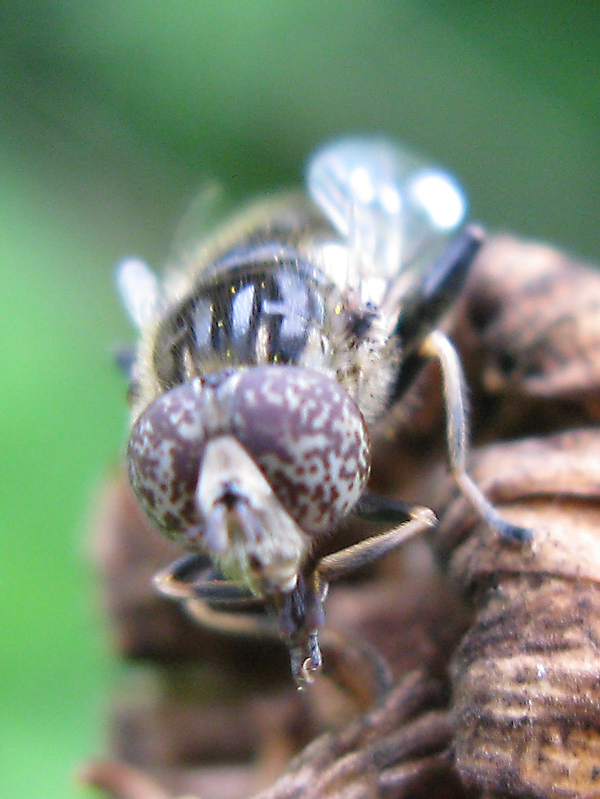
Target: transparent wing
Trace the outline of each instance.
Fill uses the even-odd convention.
[[[430,266],[443,251],[451,236],[463,222],[466,212],[466,198],[461,188],[451,175],[439,168],[430,165],[409,152],[381,139],[351,138],[337,141],[318,150],[308,163],[307,186],[309,194],[341,236],[345,244],[345,256],[337,255],[337,266],[329,271],[334,280],[344,288],[358,291],[362,301],[391,312],[424,269]]]
[[[143,328],[152,318],[157,309],[160,298],[160,290],[157,277],[144,262],[136,258],[129,258],[122,261],[117,267],[116,276],[117,286],[123,302],[131,319],[138,328]]]

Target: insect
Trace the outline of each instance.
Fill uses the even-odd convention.
[[[144,263],[128,259],[119,268],[118,281],[127,309],[142,333],[131,376],[132,425],[127,453],[131,483],[142,507],[164,533],[180,542],[190,553],[158,574],[155,581],[161,592],[182,600],[199,620],[233,630],[276,630],[289,646],[292,672],[300,688],[311,680],[323,663],[317,635],[324,619],[323,604],[330,581],[375,559],[436,523],[431,510],[366,493],[371,457],[368,429],[397,403],[427,360],[438,359],[443,377],[450,467],[461,489],[489,525],[504,539],[522,542],[529,533],[504,521],[466,472],[467,440],[461,366],[452,344],[439,327],[458,292],[483,236],[479,227],[462,227],[467,203],[454,178],[383,140],[346,139],[324,146],[308,163],[307,194],[288,194],[255,202],[196,247],[189,258],[162,286]],[[388,530],[317,560],[314,547],[351,515],[388,523]],[[233,612],[255,609],[265,607],[266,615]]]

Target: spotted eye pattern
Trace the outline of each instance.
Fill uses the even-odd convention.
[[[133,426],[128,445],[128,457],[130,481],[142,506],[151,518],[166,532],[172,535],[198,527],[201,523],[195,501],[194,493],[198,478],[198,470],[206,443],[206,434],[200,412],[200,400],[195,385],[188,383],[177,387],[164,394],[144,411]]]
[[[369,440],[363,417],[354,402],[339,384],[317,372],[299,367],[268,365],[210,378],[210,382],[180,385],[164,394],[142,413],[132,429],[128,453],[131,482],[143,506],[151,517],[169,534],[202,531],[203,520],[194,498],[205,447],[210,440],[219,436],[234,436],[266,477],[282,506],[306,533],[317,535],[330,529],[351,510],[363,491],[369,474]]]
[[[369,439],[362,414],[344,389],[337,383],[316,372],[297,367],[273,367],[265,366],[247,370],[240,382],[236,394],[232,421],[235,434],[265,474],[282,504],[306,532],[320,533],[329,529],[350,510],[362,493],[369,473]]]

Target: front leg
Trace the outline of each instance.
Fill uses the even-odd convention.
[[[155,575],[155,585],[162,594],[182,601],[189,613],[203,626],[219,631],[250,637],[280,637],[289,648],[292,674],[300,689],[311,683],[324,664],[318,637],[325,620],[323,605],[330,581],[373,562],[412,537],[431,529],[436,523],[435,515],[430,509],[368,494],[363,497],[355,509],[355,515],[370,521],[396,523],[393,528],[322,558],[308,575],[300,574],[294,590],[257,597],[242,583],[223,579],[215,570],[207,555],[194,553],[185,556]],[[381,664],[375,655],[366,655],[372,662],[365,665],[366,671],[373,674],[381,673]]]
[[[215,569],[210,559],[205,554],[193,553],[184,556],[156,574],[154,578],[154,583],[159,592],[167,597],[181,601],[190,615],[204,627],[218,631],[252,638],[278,637],[279,632],[276,620],[265,612],[265,604],[263,600],[253,595],[243,583],[224,579]]]
[[[300,687],[312,682],[323,664],[318,639],[318,631],[324,620],[323,603],[327,594],[329,582],[373,562],[414,536],[424,533],[435,525],[436,519],[432,511],[422,506],[411,505],[372,495],[365,495],[355,510],[356,515],[374,521],[401,521],[395,528],[371,537],[326,556],[319,560],[305,585],[300,583],[298,596],[290,596],[291,602],[285,612],[284,619],[291,610],[292,630],[290,637],[290,650],[293,673]],[[301,604],[301,612],[294,617],[293,613],[298,610],[298,597]],[[373,663],[373,670],[380,667]]]
[[[366,494],[356,509],[356,516],[373,521],[396,521],[396,526],[384,532],[370,537],[336,552],[326,556],[319,561],[315,569],[315,579],[320,586],[319,591],[324,595],[328,582],[373,562],[413,537],[421,534],[434,527],[437,522],[435,515],[431,509],[418,505],[410,505],[386,498]]]
[[[282,592],[262,598],[254,596],[244,584],[224,579],[214,568],[210,559],[204,554],[195,553],[186,555],[155,575],[154,584],[163,595],[181,601],[189,614],[205,628],[249,638],[280,638],[289,649],[292,674],[299,688],[311,683],[322,666],[322,657],[317,633],[324,621],[323,601],[325,593],[319,592],[315,579],[306,580],[300,575],[295,588],[290,592]]]

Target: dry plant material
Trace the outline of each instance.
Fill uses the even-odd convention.
[[[531,526],[535,533],[533,545],[525,551],[507,549],[471,524],[459,499],[450,505],[439,533],[440,549],[451,543],[448,568],[460,588],[472,595],[477,611],[473,624],[454,655],[452,660],[453,712],[456,730],[453,745],[457,769],[467,784],[515,796],[536,797],[588,796],[598,789],[600,754],[600,469],[600,429],[590,428],[490,447],[478,454],[474,472],[510,519]]]
[[[153,595],[149,576],[172,556],[167,543],[150,531],[118,479],[95,538],[117,650],[126,657],[152,664],[156,674],[142,698],[119,703],[112,752],[130,766],[111,762],[94,766],[86,778],[120,799],[161,799],[189,793],[208,799],[366,798],[471,796],[561,799],[600,796],[600,427],[600,276],[549,248],[498,237],[485,246],[474,267],[452,331],[468,373],[475,443],[471,469],[475,479],[508,520],[534,530],[531,547],[506,547],[481,527],[443,469],[443,420],[436,369],[425,370],[394,419],[411,426],[391,438],[389,429],[381,429],[374,486],[434,507],[442,521],[429,549],[420,541],[349,582],[335,586],[328,601],[328,625],[355,643],[355,655],[364,640],[390,664],[378,689],[373,682],[359,699],[323,680],[301,695],[290,687],[284,651],[274,643],[234,640],[195,627],[177,607]],[[132,729],[145,746],[128,752],[124,742]],[[420,666],[440,680],[402,674]],[[215,747],[225,754],[225,762],[215,762]],[[357,674],[349,654],[345,670]],[[447,576],[439,572],[431,553],[441,562]],[[376,699],[387,679],[393,685]]]
[[[436,536],[436,546],[458,588],[471,597],[477,609],[473,624],[454,655],[452,665],[455,764],[465,783],[494,795],[548,798],[594,796],[600,788],[600,428],[585,426],[596,421],[600,391],[600,277],[590,269],[569,262],[563,255],[544,246],[499,239],[485,249],[469,284],[461,340],[471,344],[465,351],[466,360],[476,361],[475,410],[483,437],[517,436],[518,440],[490,446],[477,453],[472,465],[474,477],[507,518],[534,530],[533,546],[521,550],[504,547],[485,532],[446,481],[447,497],[437,495],[442,522]]]
[[[439,684],[415,672],[408,675],[373,708],[360,716],[340,732],[322,735],[290,762],[284,774],[270,787],[256,795],[254,799],[310,799],[376,797],[430,796],[433,790],[436,796],[448,798],[462,795],[448,751],[452,736],[451,721],[447,711],[434,709],[443,696]],[[103,789],[116,799],[167,799],[168,795],[158,784],[137,770],[114,761],[99,761],[86,767],[81,777],[88,783]]]
[[[481,370],[478,380],[492,392],[505,394],[513,392],[533,397],[572,399],[580,400],[585,397],[597,397],[600,386],[600,276],[587,266],[575,263],[561,252],[541,244],[521,242],[507,237],[499,237],[490,241],[483,250],[471,275],[465,296],[465,320],[472,328],[483,356]]]

